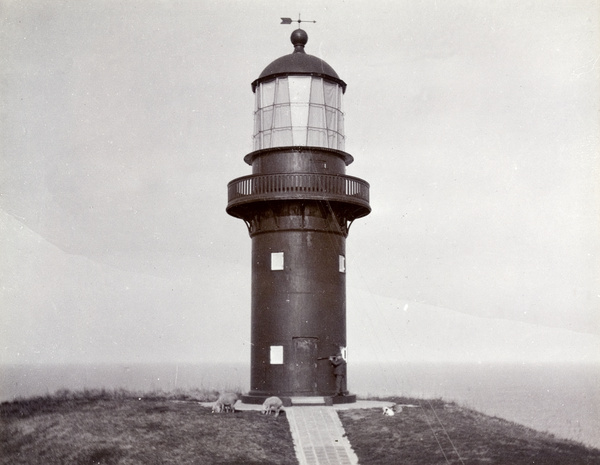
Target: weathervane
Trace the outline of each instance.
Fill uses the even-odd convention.
[[[302,21],[300,18],[300,12],[297,20],[292,20],[291,18],[287,17],[282,17],[281,19],[281,23],[279,24],[290,24],[293,22],[297,22],[300,28],[300,23],[303,22],[316,23],[316,21]]]

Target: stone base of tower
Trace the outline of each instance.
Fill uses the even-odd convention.
[[[336,404],[347,404],[356,402],[356,395],[351,393],[341,396],[286,396],[282,395],[278,396],[282,401],[285,407],[297,406],[324,405],[330,406]],[[242,402],[246,404],[262,404],[271,395],[262,395],[249,394],[241,396]]]

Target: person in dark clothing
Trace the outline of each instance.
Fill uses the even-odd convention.
[[[339,353],[338,355],[329,357],[329,359],[333,366],[333,370],[336,380],[336,395],[344,396],[346,392],[346,362],[342,356]]]

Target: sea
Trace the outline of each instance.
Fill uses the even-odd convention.
[[[423,399],[442,399],[539,430],[551,433],[557,437],[571,439],[600,449],[600,365],[590,364],[426,363],[348,363],[348,386],[351,392],[364,397],[408,396]],[[157,364],[16,365],[0,365],[0,402],[53,393],[64,388],[73,391],[85,389],[125,389],[137,392],[188,390],[198,389],[223,391],[227,390],[248,391],[250,370],[248,364],[190,364],[165,363]]]

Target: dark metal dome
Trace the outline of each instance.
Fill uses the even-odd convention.
[[[252,84],[252,88],[254,93],[259,83],[265,81],[281,76],[294,75],[304,75],[319,76],[339,84],[345,93],[346,83],[340,79],[338,75],[332,67],[323,60],[314,56],[305,53],[304,46],[308,40],[308,36],[305,31],[301,29],[297,29],[291,35],[290,39],[294,47],[294,52],[276,59],[265,68],[260,75]]]

